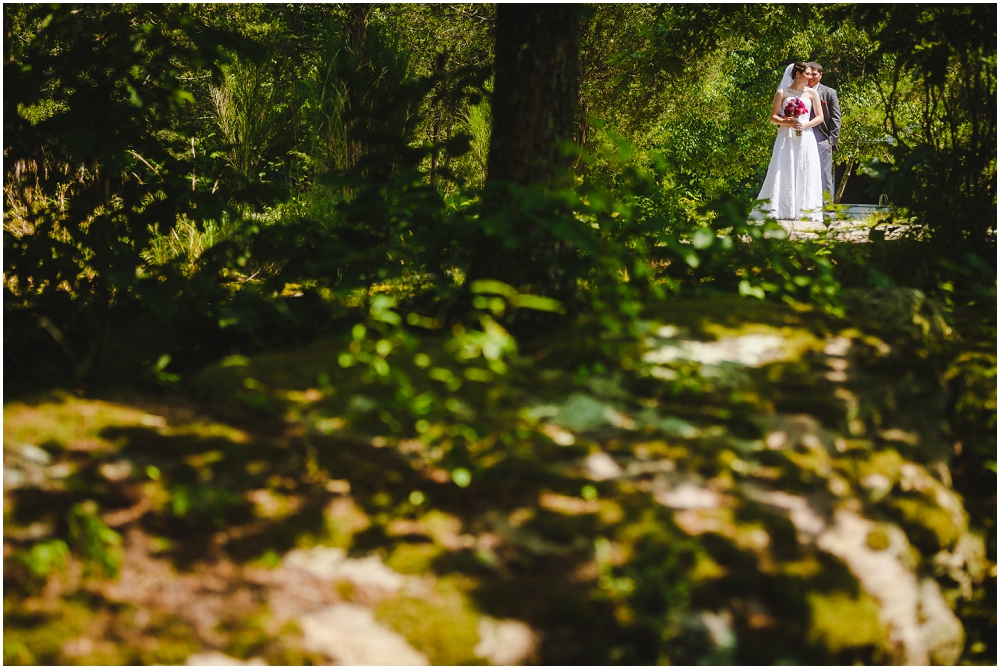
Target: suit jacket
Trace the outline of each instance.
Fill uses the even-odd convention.
[[[841,126],[841,113],[836,90],[820,83],[815,88],[820,98],[824,114],[824,122],[813,128],[817,141],[829,140],[830,144],[835,147],[838,143]],[[816,117],[814,110],[810,118]]]

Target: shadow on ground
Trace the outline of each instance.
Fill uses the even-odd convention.
[[[537,342],[511,359],[507,374],[463,376],[431,339],[422,344],[426,360],[386,357],[394,373],[377,377],[339,362],[347,342],[322,342],[297,351],[221,361],[194,382],[194,401],[100,401],[61,396],[5,407],[5,663],[176,663],[203,649],[290,665],[345,659],[310,636],[322,611],[367,611],[431,663],[647,664],[954,663],[971,652],[953,608],[995,582],[981,537],[974,532],[949,476],[951,448],[941,427],[948,405],[932,359],[908,340],[900,343],[818,315],[742,300],[679,304],[647,315],[647,335],[614,349],[582,329]]]

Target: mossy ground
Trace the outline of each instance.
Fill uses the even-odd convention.
[[[130,604],[128,592],[104,596],[114,577],[96,568],[118,550],[127,570],[132,536],[148,537],[151,557],[183,577],[229,580],[240,589],[242,569],[269,569],[291,548],[319,545],[343,547],[354,557],[377,554],[396,572],[431,579],[429,595],[400,594],[368,600],[380,619],[438,664],[482,663],[474,652],[481,617],[524,620],[541,635],[538,662],[567,664],[725,661],[750,664],[886,662],[893,658],[877,604],[843,563],[804,540],[789,514],[760,496],[772,490],[801,499],[826,523],[842,508],[877,522],[866,541],[872,551],[888,550],[897,525],[909,541],[908,565],[917,573],[936,576],[953,601],[985,620],[975,605],[996,582],[988,564],[970,592],[936,566],[935,555],[952,552],[970,530],[948,476],[947,400],[932,351],[811,312],[742,300],[713,300],[674,304],[647,313],[648,336],[610,348],[585,328],[532,341],[491,384],[469,381],[448,392],[444,375],[427,379],[409,357],[388,359],[422,395],[448,399],[448,411],[408,414],[399,410],[398,383],[366,380],[360,368],[340,365],[347,341],[324,341],[295,351],[221,361],[190,387],[190,400],[85,399],[63,394],[5,405],[5,470],[18,472],[5,491],[5,663],[178,663],[200,647],[287,664],[318,660],[298,649],[295,627],[275,627],[262,600],[252,612],[222,613],[208,632],[156,603]],[[691,360],[694,343],[733,341],[715,362]],[[64,540],[69,557],[40,566],[35,545]],[[432,368],[445,368],[453,357],[431,339],[423,343]],[[651,363],[649,351],[682,347],[687,355]],[[368,601],[350,586],[340,585],[333,598]],[[969,645],[965,658],[982,660],[993,648]],[[223,573],[213,566],[224,562],[238,569]],[[745,342],[772,348],[746,352]],[[698,490],[685,502],[677,490]]]
[[[380,603],[376,609],[376,615],[379,620],[400,632],[416,650],[423,652],[434,665],[471,665],[486,664],[483,658],[477,657],[474,652],[479,640],[477,626],[481,617],[469,600],[466,590],[476,582],[459,577],[446,577],[438,580],[436,590],[431,597],[396,596]]]

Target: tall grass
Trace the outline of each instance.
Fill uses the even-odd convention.
[[[227,218],[219,222],[212,220],[203,221],[201,226],[183,215],[169,232],[161,234],[158,227],[150,228],[151,240],[149,246],[142,254],[143,260],[152,265],[164,264],[181,258],[186,269],[191,269],[203,253],[220,242],[237,233],[238,223]]]
[[[408,110],[390,114],[374,108],[375,92],[395,87],[409,78],[409,58],[390,20],[377,7],[350,7],[321,26],[319,47],[301,63],[235,61],[226,68],[221,85],[209,91],[214,122],[226,143],[225,158],[231,169],[251,183],[271,183],[284,178],[290,196],[262,211],[243,210],[238,218],[251,219],[258,225],[275,225],[306,218],[334,228],[338,223],[337,205],[352,196],[344,187],[331,185],[326,176],[350,170],[372,149],[370,138],[402,130]],[[206,250],[239,232],[240,220],[207,221],[200,225],[183,217],[167,232],[154,225],[151,243],[142,258],[153,266],[181,259],[189,270]],[[489,125],[488,109],[473,116],[478,131],[484,171]]]
[[[472,139],[467,161],[467,167],[469,184],[477,188],[483,188],[487,174],[487,158],[490,144],[492,121],[492,113],[489,101],[485,97],[479,104],[470,106],[463,117],[463,128],[471,135]],[[487,87],[492,90],[492,81]]]
[[[292,92],[287,73],[287,67],[277,63],[260,64],[238,61],[227,68],[222,85],[211,90],[212,101],[218,126],[229,145],[227,160],[237,173],[250,180],[262,178],[261,168],[272,156],[280,141],[289,129],[292,119]]]

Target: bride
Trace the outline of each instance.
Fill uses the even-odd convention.
[[[752,219],[760,220],[766,216],[782,220],[799,220],[822,221],[822,187],[821,166],[817,142],[811,128],[824,122],[824,116],[818,93],[807,86],[809,68],[805,62],[796,62],[788,66],[772,105],[770,120],[779,127],[765,181],[757,199],[763,200],[751,214]],[[812,121],[809,117],[812,109],[817,111]]]

